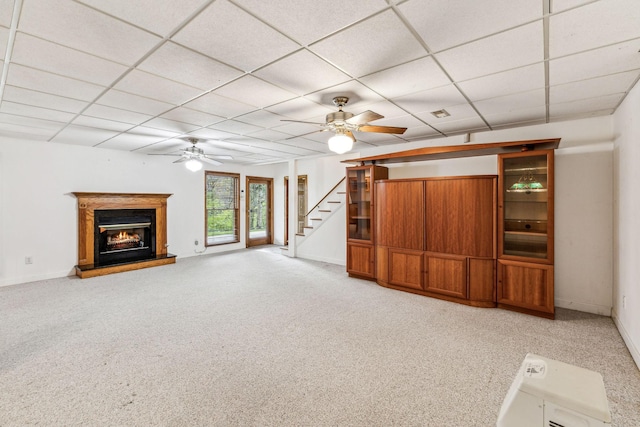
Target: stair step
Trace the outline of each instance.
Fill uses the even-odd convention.
[[[321,221],[324,219],[320,218],[310,218],[311,221]]]
[[[301,236],[303,237],[306,235],[303,233],[296,233],[297,236]]]
[[[339,191],[335,194],[342,194],[340,195],[346,194],[346,191]]]
[[[304,226],[303,229],[312,229],[315,227],[311,226]]]
[[[317,210],[320,212],[330,213],[331,211],[332,210],[322,209]]]
[[[339,204],[342,202],[340,201],[333,201],[331,200],[326,203],[328,203],[333,204],[331,203],[335,204]]]

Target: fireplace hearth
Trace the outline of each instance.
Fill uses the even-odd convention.
[[[170,195],[166,194],[110,193],[73,193],[78,199],[78,265],[76,265],[76,274],[83,278],[161,265],[175,262],[175,256],[167,252],[166,227],[166,200]]]

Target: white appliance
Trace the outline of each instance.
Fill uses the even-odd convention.
[[[578,427],[611,426],[611,418],[602,375],[596,372],[529,353],[525,358],[503,402],[498,418],[497,427]]]

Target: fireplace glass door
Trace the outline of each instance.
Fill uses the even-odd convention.
[[[112,210],[96,211],[95,254],[95,260],[98,265],[104,265],[148,259],[155,256],[155,214],[154,210],[128,210]]]

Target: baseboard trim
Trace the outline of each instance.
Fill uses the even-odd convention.
[[[623,324],[620,320],[615,310],[612,310],[612,318],[632,357],[638,369],[640,370],[640,349],[637,348],[625,328]]]
[[[299,252],[296,255],[297,258],[306,259],[310,260],[317,261],[346,266],[344,259],[328,258],[325,257],[311,256],[306,255]]]
[[[75,268],[71,268],[73,269],[58,272],[17,277],[5,279],[0,281],[0,287],[9,286],[46,280],[62,278],[62,277],[75,276]]]
[[[611,317],[612,313],[612,307],[596,304],[592,304],[573,301],[555,298],[555,306],[557,307],[569,309],[584,312]]]

